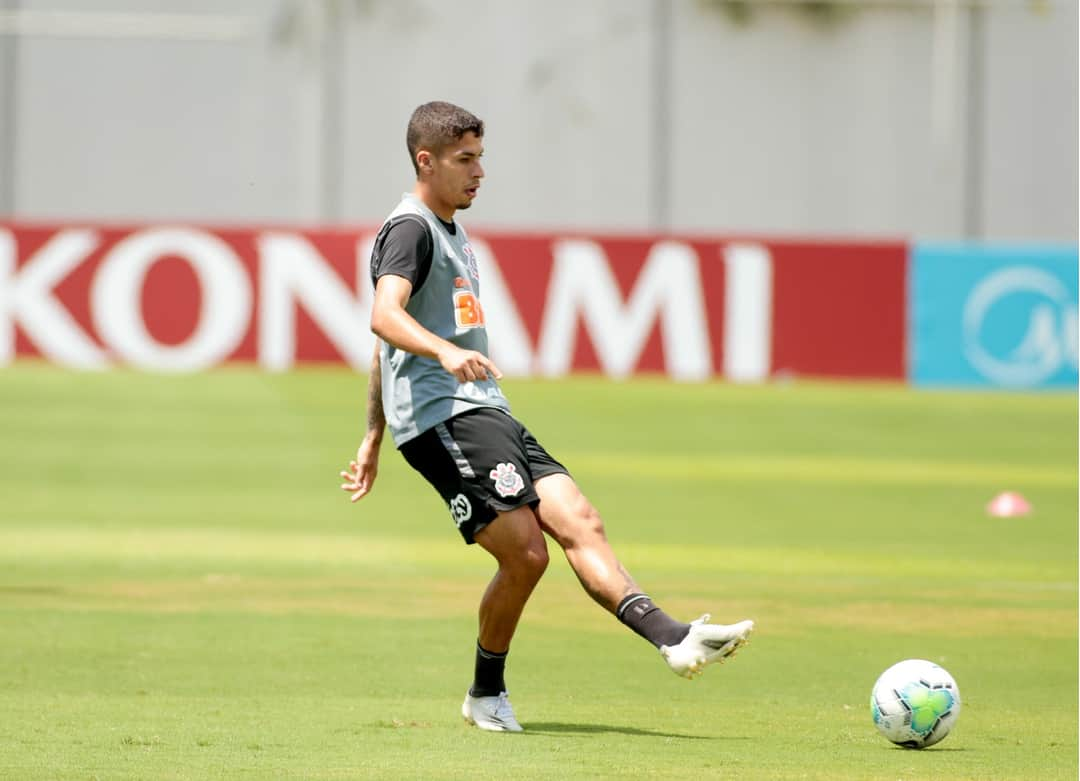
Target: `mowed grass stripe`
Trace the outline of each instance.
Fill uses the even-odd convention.
[[[566,462],[573,464],[574,470],[604,475],[621,475],[693,481],[794,480],[816,482],[957,485],[1006,484],[1010,483],[1046,486],[1077,486],[1077,473],[1075,468],[925,460],[889,460],[839,457],[735,456],[705,456],[683,457],[660,453],[647,455],[591,451],[572,451],[566,454]]]
[[[294,615],[380,619],[395,623],[452,619],[468,626],[475,615],[475,601],[486,585],[481,578],[425,580],[423,588],[411,588],[406,578],[340,578],[289,579],[215,574],[195,578],[142,580],[132,579],[82,582],[75,586],[16,590],[4,589],[4,604],[0,609],[0,621],[18,622],[18,613],[59,616],[90,611],[147,615],[178,614],[231,614],[239,616]],[[933,588],[906,592],[904,600],[865,600],[854,583],[847,591],[807,603],[749,593],[719,599],[673,590],[665,593],[664,604],[672,612],[690,618],[704,607],[725,612],[716,619],[754,616],[758,639],[800,636],[816,632],[875,632],[883,635],[923,637],[930,624],[938,637],[993,638],[1010,633],[1022,633],[1025,638],[1075,639],[1077,628],[1076,603],[1067,599],[1043,599],[1034,604],[1020,604],[1013,594],[999,594],[995,604],[974,605],[952,600],[938,604]],[[575,633],[599,633],[622,638],[626,630],[566,578],[554,578],[545,583],[529,605],[529,631],[541,627]],[[928,616],[927,604],[935,604],[932,618]]]
[[[675,482],[788,482],[844,484],[1067,487],[1077,488],[1078,476],[1075,465],[1040,465],[924,459],[892,459],[833,456],[710,454],[679,455],[668,452],[651,453],[561,449],[558,456],[575,474],[658,479]],[[288,441],[288,448],[255,450],[240,437],[218,442],[194,463],[186,450],[166,450],[150,454],[140,451],[137,435],[94,444],[94,459],[80,467],[86,475],[108,475],[120,470],[144,480],[168,482],[171,471],[182,467],[187,478],[210,478],[242,461],[250,468],[268,468],[315,461],[321,452],[319,443],[309,440]],[[31,479],[44,463],[56,460],[55,446],[46,440],[25,444],[17,458],[5,465],[6,476],[0,482]],[[327,482],[335,476],[327,472]]]
[[[194,564],[233,564],[356,565],[370,568],[437,567],[441,570],[476,567],[479,558],[473,550],[445,541],[269,531],[257,533],[210,529],[109,530],[105,529],[32,529],[0,528],[0,561],[27,562],[124,561],[169,561]],[[656,543],[627,543],[619,546],[620,557],[630,566],[640,564],[658,572],[801,576],[816,575],[888,578],[891,572],[913,581],[924,577],[938,583],[953,580],[985,580],[990,572],[994,581],[1007,580],[1075,585],[1075,563],[1061,562],[957,557],[953,551],[914,544],[853,551],[775,547]]]

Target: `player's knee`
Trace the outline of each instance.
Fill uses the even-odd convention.
[[[537,581],[544,573],[549,563],[549,555],[545,544],[531,546],[525,553],[522,562],[522,569],[525,575]]]
[[[533,542],[524,547],[502,562],[503,569],[507,570],[507,574],[523,581],[535,584],[543,574],[549,564],[549,556],[546,546],[542,538],[537,542]]]
[[[535,584],[543,574],[549,564],[549,556],[545,540],[539,533],[536,537],[522,540],[516,545],[510,546],[498,556],[500,567],[505,576],[518,580]]]

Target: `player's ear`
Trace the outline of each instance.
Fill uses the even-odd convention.
[[[416,157],[418,171],[422,174],[430,174],[433,170],[433,162],[431,153],[428,150],[422,149],[417,152]]]

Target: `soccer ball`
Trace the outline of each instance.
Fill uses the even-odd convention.
[[[961,709],[960,693],[956,682],[948,672],[938,665],[926,660],[910,659],[897,663],[883,672],[874,685],[871,695],[871,712],[875,726],[890,742],[909,748],[925,748],[943,740],[954,725]]]

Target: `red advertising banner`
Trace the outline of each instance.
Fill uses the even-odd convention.
[[[557,376],[576,371],[597,371],[617,377],[650,371],[688,380],[721,376],[737,381],[757,381],[780,375],[903,379],[904,375],[907,247],[904,243],[810,243],[669,236],[601,236],[476,232],[470,239],[480,270],[481,293],[495,362],[508,374]],[[158,371],[196,371],[234,360],[253,361],[273,371],[308,361],[343,361],[362,369],[368,365],[374,342],[368,327],[371,301],[368,261],[376,230],[316,230],[174,226],[31,225],[0,223],[0,366],[19,356],[40,356],[67,366],[87,368],[127,365]]]

